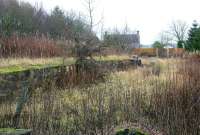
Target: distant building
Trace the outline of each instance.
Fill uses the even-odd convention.
[[[109,34],[106,32],[104,36],[104,42],[110,45],[118,45],[122,47],[124,47],[124,49],[127,49],[140,48],[140,34],[138,30],[136,33],[130,34]]]

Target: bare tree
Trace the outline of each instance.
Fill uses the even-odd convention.
[[[163,45],[163,47],[166,46],[170,45],[171,47],[173,39],[172,37],[168,32],[164,31],[160,33],[159,42],[160,40],[161,45]]]
[[[80,35],[76,33],[75,34],[75,49],[74,49],[76,56],[78,59],[79,60],[83,60],[88,58],[95,60],[92,58],[92,54],[96,53],[100,53],[100,50],[101,44],[97,35],[93,29],[94,29],[94,26],[96,26],[103,22],[102,19],[99,22],[95,23],[96,22],[94,18],[95,18],[95,12],[96,6],[95,8],[96,2],[96,0],[83,0],[84,3],[83,3],[87,10],[89,23],[88,22],[88,26],[89,30],[88,33],[84,33],[84,35]],[[103,23],[102,24],[102,30],[103,28]]]
[[[90,26],[90,30],[93,31],[93,28],[101,23],[103,19],[103,14],[101,17],[98,21],[96,21],[94,15],[95,17],[95,11],[96,13],[95,9],[96,11],[96,5],[95,7],[96,3],[96,0],[84,0],[84,4],[88,13],[89,22]]]
[[[169,31],[168,31],[175,40],[175,41],[179,42],[180,41],[185,41],[187,37],[188,26],[186,22],[179,20],[175,20],[177,21],[172,21],[172,22],[169,28]]]
[[[89,19],[90,27],[91,31],[92,31],[94,24],[94,11],[95,7],[94,6],[95,0],[84,0],[85,3],[84,3],[89,15]]]

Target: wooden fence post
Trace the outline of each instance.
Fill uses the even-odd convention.
[[[156,56],[159,57],[159,48],[156,48]]]

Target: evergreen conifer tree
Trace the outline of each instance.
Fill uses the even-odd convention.
[[[194,22],[191,29],[189,31],[188,37],[189,35],[185,48],[190,51],[195,51],[200,50],[200,28],[196,21],[194,21]]]

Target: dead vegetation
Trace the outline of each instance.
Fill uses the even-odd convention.
[[[53,40],[44,36],[45,35],[39,36],[23,36],[13,35],[9,37],[6,37],[0,36],[0,58],[6,58],[11,57],[15,58],[26,57],[34,58],[49,57],[63,56],[64,54],[63,48],[60,48],[62,47],[55,44],[57,43]]]
[[[68,134],[73,135],[77,134],[98,135],[110,135],[114,133],[116,127],[122,126],[127,123],[134,125],[134,123],[144,130],[153,135],[165,134],[182,135],[195,135],[200,133],[199,124],[200,126],[200,101],[199,99],[200,95],[199,91],[200,87],[199,76],[200,76],[199,67],[199,59],[193,58],[189,58],[184,60],[177,60],[170,63],[165,60],[159,60],[156,64],[163,64],[160,67],[159,75],[155,74],[153,66],[141,68],[134,70],[122,71],[113,73],[107,78],[105,82],[97,84],[93,84],[88,87],[82,87],[80,86],[61,90],[53,87],[48,87],[44,90],[38,89],[33,93],[33,95],[26,105],[21,118],[20,127],[33,129],[33,135],[40,135],[47,134],[51,135],[60,134]],[[10,119],[14,110],[17,98],[0,105],[0,127],[8,127],[12,122]]]

